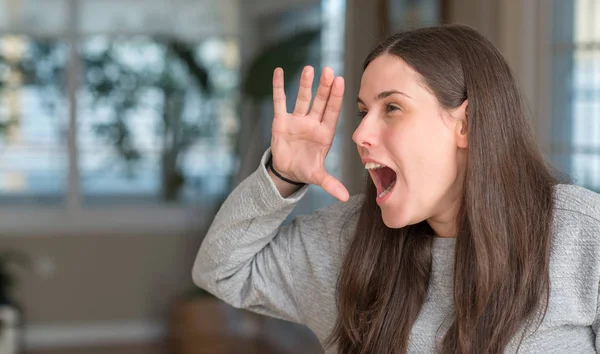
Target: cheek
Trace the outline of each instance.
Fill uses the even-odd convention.
[[[422,192],[428,195],[430,199],[436,199],[445,193],[445,191],[455,182],[457,171],[457,166],[456,157],[457,149],[451,133],[444,126],[436,130],[432,130],[429,135],[419,142],[418,151],[415,151],[415,155],[420,155],[416,164],[418,165],[419,181]]]
[[[419,186],[428,188],[433,183],[442,182],[441,179],[451,178],[455,171],[455,157],[456,150],[451,132],[442,121],[426,124],[429,122],[416,120],[411,124],[406,124],[402,127],[387,130],[384,134],[386,140],[390,142],[390,150],[395,158],[406,182],[414,187]]]

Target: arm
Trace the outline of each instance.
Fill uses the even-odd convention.
[[[594,321],[592,324],[592,329],[595,335],[595,345],[596,353],[600,354],[600,295],[599,293],[598,298],[597,307]]]
[[[215,218],[200,248],[193,267],[193,279],[196,284],[235,307],[243,308],[266,315],[301,323],[302,319],[294,294],[294,286],[292,278],[290,245],[294,238],[299,238],[303,223],[314,223],[318,217],[304,217],[297,219],[290,225],[282,227],[282,223],[307,191],[307,186],[295,191],[289,190],[289,186],[279,185],[287,189],[288,198],[281,197],[287,193],[278,189],[277,185],[280,181],[271,178],[264,165],[271,152],[267,151],[264,155],[260,167],[234,190],[224,203]]]
[[[271,143],[277,161],[273,160],[273,166],[283,178],[308,184],[298,190],[275,179],[263,167],[271,151],[264,155],[259,169],[239,185],[227,199],[216,216],[200,248],[193,269],[194,282],[233,306],[292,321],[303,323],[302,314],[296,301],[292,274],[315,263],[311,261],[312,254],[321,252],[319,241],[312,237],[310,242],[304,242],[305,237],[326,234],[326,228],[318,221],[322,218],[317,214],[307,217],[298,218],[289,226],[281,227],[282,223],[307,191],[309,184],[317,185],[340,200],[347,201],[350,195],[341,182],[329,174],[324,167],[325,158],[332,144],[342,103],[345,81],[340,77],[335,78],[332,68],[324,68],[316,95],[311,107],[314,71],[313,67],[305,67],[301,76],[299,93],[293,113],[287,112],[283,70],[277,67],[273,75],[273,96],[274,112]]]

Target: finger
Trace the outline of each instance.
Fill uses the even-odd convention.
[[[323,115],[322,123],[326,125],[329,129],[334,130],[337,124],[338,118],[341,111],[344,91],[344,81],[343,77],[337,77],[334,81],[332,87],[329,99]]]
[[[303,70],[301,77],[299,90],[294,110],[294,115],[306,115],[309,109],[312,97],[312,87],[314,76],[314,68],[310,66],[306,66]]]
[[[284,88],[284,76],[283,69],[279,68],[275,68],[273,76],[273,95],[274,113],[275,117],[287,115],[286,98]]]
[[[330,95],[331,87],[333,83],[334,79],[334,74],[333,70],[329,67],[325,67],[322,72],[319,85],[317,91],[315,99],[311,110],[311,114],[315,114],[317,116],[321,119],[326,105]]]
[[[321,176],[321,181],[320,185],[325,191],[333,196],[343,202],[347,201],[349,198],[349,192],[341,182],[326,172],[325,171],[322,177]]]

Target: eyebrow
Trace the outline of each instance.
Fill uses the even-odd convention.
[[[378,94],[375,98],[375,100],[380,100],[388,97],[395,94],[399,94],[404,96],[408,98],[412,98],[412,97],[403,92],[396,90],[387,90],[389,91],[384,91]],[[359,97],[357,99],[357,103],[365,104],[363,100]]]

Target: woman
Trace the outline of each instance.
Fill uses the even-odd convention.
[[[275,113],[271,146],[258,169],[232,192],[216,217],[200,249],[193,271],[194,282],[232,305],[307,325],[313,330],[329,353],[502,353],[583,353],[600,351],[598,301],[600,278],[600,202],[596,194],[582,188],[561,184],[553,177],[534,141],[517,88],[507,64],[491,43],[472,29],[458,25],[446,25],[397,34],[385,40],[367,57],[357,102],[361,123],[352,136],[369,176],[365,194],[350,198],[344,186],[324,170],[324,161],[333,139],[345,82],[325,68],[311,109],[312,67],[304,70],[294,113],[286,113],[282,71],[277,68],[273,80]],[[338,203],[281,227],[282,222],[306,192],[308,184],[318,185],[345,203]]]

